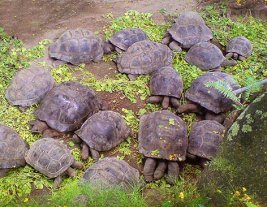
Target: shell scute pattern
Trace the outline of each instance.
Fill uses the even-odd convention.
[[[158,69],[159,68],[166,66],[170,66],[172,63],[172,51],[165,45],[158,43],[152,42],[148,40],[144,40],[144,41],[137,42],[130,46],[127,51],[120,56],[117,61],[118,70],[123,73],[132,74],[149,74]]]
[[[208,159],[212,159],[216,154],[220,145],[223,140],[226,128],[224,126],[215,121],[209,120],[204,120],[194,123],[192,126],[192,128],[189,139],[188,152],[191,154]]]
[[[171,112],[164,110],[163,111],[159,111],[148,114],[141,117],[140,121],[138,137],[139,143],[139,152],[143,154],[147,157],[164,159],[169,160],[177,160],[181,161],[185,160],[186,151],[187,145],[186,127],[185,123],[182,119]]]
[[[242,36],[238,37],[236,37],[231,40],[230,41],[226,48],[226,51],[227,53],[234,52],[247,58],[247,57],[251,55],[253,48],[251,42],[246,38]]]
[[[182,79],[176,71],[171,67],[163,67],[152,74],[151,80],[150,83],[150,90],[152,95],[171,96],[171,97],[180,98],[183,90],[183,84]]]
[[[120,143],[130,135],[131,131],[130,127],[126,123],[120,114],[116,112],[110,111],[100,111],[87,119],[80,129],[75,132],[89,147],[94,149],[98,151],[107,151],[118,145]]]
[[[50,57],[64,61],[75,65],[83,63],[87,63],[93,61],[99,61],[102,57],[104,52],[102,43],[101,39],[92,32],[88,30],[80,29],[75,30],[68,30],[61,35],[58,40],[54,41],[56,42],[49,46],[49,53]]]
[[[231,76],[225,73],[219,72],[208,72],[194,80],[192,83],[191,87],[189,88],[185,94],[185,96],[187,99],[200,105],[208,110],[213,112],[217,114],[222,112],[226,112],[230,110],[232,107],[232,101],[229,99],[224,97],[219,91],[214,88],[209,88],[205,85],[209,82],[223,81],[227,83],[231,88],[233,90],[240,88],[240,87]]]
[[[4,125],[0,124],[0,169],[12,168],[16,167],[23,166],[26,164],[24,157],[25,154],[28,148],[28,146],[24,140],[12,129],[11,128]]]
[[[27,163],[33,167],[35,169],[50,178],[54,178],[62,174],[63,173],[73,164],[74,160],[73,156],[71,154],[70,150],[63,144],[58,141],[51,138],[43,138],[33,143],[33,144],[30,149],[26,154],[25,158]]]
[[[12,80],[11,84],[8,88],[6,92],[6,97],[9,102],[13,105],[19,105],[25,107],[26,107],[39,102],[53,87],[55,83],[54,79],[48,71],[44,69],[35,67],[30,67],[32,68],[22,70],[17,73]]]
[[[148,38],[145,32],[142,30],[138,28],[132,28],[128,29],[125,29],[114,34],[109,40],[112,44],[121,49],[126,51],[130,46],[136,42],[137,42],[149,39]]]
[[[133,186],[139,183],[140,182],[139,178],[139,174],[138,170],[132,167],[126,162],[124,160],[120,160],[114,157],[108,157],[95,163],[87,169],[83,177],[83,181],[98,185],[102,185],[106,187],[112,187],[116,186],[129,187]]]
[[[215,69],[221,66],[221,65],[225,59],[224,55],[218,47],[210,43],[206,42],[200,42],[191,47],[185,57],[185,60],[189,63],[195,65],[204,71],[209,70]]]
[[[100,103],[96,96],[94,91],[88,87],[75,82],[65,82],[53,88],[42,101],[40,107],[37,109],[36,114],[39,120],[44,121],[52,128],[58,131],[62,132],[66,132],[74,130],[81,126],[83,122],[87,117],[92,115],[98,111],[100,107]]]

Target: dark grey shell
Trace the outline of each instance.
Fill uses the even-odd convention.
[[[183,90],[183,83],[182,79],[176,71],[171,67],[163,67],[153,73],[150,82],[150,90],[152,95],[170,96],[171,97],[180,98]]]
[[[50,138],[42,138],[33,143],[32,145],[26,154],[25,158],[27,163],[33,167],[36,170],[49,177],[50,178],[54,178],[60,175],[66,171],[74,162],[74,159],[72,155],[70,150],[63,144],[61,143],[57,140]]]
[[[148,38],[145,32],[142,30],[138,28],[131,29],[131,28],[129,29],[124,29],[114,34],[109,40],[109,42],[113,44],[115,46],[125,51],[133,44],[140,41],[147,40]]]
[[[194,123],[192,126],[191,132],[189,138],[188,152],[191,154],[204,158],[211,160],[216,154],[220,145],[223,140],[225,132],[225,127],[216,121],[208,120],[204,120]]]
[[[185,59],[188,63],[195,65],[201,69],[205,71],[214,69],[220,66],[225,59],[225,58],[222,52],[216,45],[206,42],[200,42],[189,49],[188,53],[186,54]]]
[[[226,112],[232,109],[232,101],[229,99],[224,97],[222,93],[220,93],[217,89],[213,88],[210,88],[205,85],[209,82],[211,82],[222,81],[228,84],[231,88],[233,91],[241,87],[235,82],[235,81],[232,76],[229,75],[225,73],[219,72],[208,72],[193,81],[191,86],[187,91],[184,96],[189,100],[193,102],[197,103],[208,110],[213,112],[217,114],[222,112]]]
[[[32,68],[20,70],[14,77],[12,80],[11,84],[8,88],[6,92],[6,97],[10,104],[14,105],[18,105],[24,107],[30,106],[37,103],[41,101],[46,94],[52,89],[55,83],[55,82],[49,71],[46,70],[41,68],[35,67],[30,67]]]
[[[77,29],[75,30],[68,30],[61,35],[49,48],[49,56],[56,59],[71,63],[75,65],[83,63],[88,63],[92,61],[100,61],[104,53],[101,39],[97,37],[94,33],[88,30],[82,29]]]
[[[96,96],[95,92],[90,88],[79,83],[75,82],[65,82],[55,87],[45,96],[36,112],[36,115],[39,120],[44,121],[52,128],[60,132],[67,132],[75,130],[81,126],[88,116],[90,116],[97,112],[100,108],[100,102]]]
[[[132,167],[126,162],[124,160],[120,160],[114,157],[108,157],[95,163],[86,170],[84,175],[83,176],[82,181],[91,183],[92,184],[97,186],[110,187],[114,187],[118,186],[123,187],[129,187],[137,185],[140,181],[139,174],[138,170]]]
[[[75,132],[89,147],[94,149],[98,151],[107,151],[113,148],[119,144],[130,135],[131,131],[130,127],[126,123],[123,118],[119,113],[111,111],[101,111],[89,117],[84,123],[80,129]]]
[[[177,161],[177,160],[181,161],[185,160],[186,155],[186,151],[188,143],[186,132],[186,124],[182,119],[171,112],[166,110],[158,111],[148,114],[142,116],[140,120],[138,137],[139,143],[139,152],[143,154],[147,157],[163,159]]]
[[[147,40],[137,42],[130,46],[127,51],[120,56],[117,61],[117,65],[118,69],[121,73],[131,74],[135,75],[142,74],[149,74],[153,72],[159,68],[166,66],[170,66],[172,64],[172,60],[173,56],[172,51],[165,45]]]
[[[207,27],[204,21],[200,15],[196,12],[184,12],[175,22],[173,26],[168,31],[174,40],[181,44],[182,48],[189,48],[196,44],[200,42],[205,42],[211,40],[213,37],[211,30]]]
[[[4,125],[0,124],[0,169],[14,168],[16,167],[23,166],[26,164],[25,159],[24,157],[27,150],[28,150],[28,146],[24,140],[12,129]]]
[[[252,47],[251,43],[246,37],[240,36],[241,37],[236,37],[231,40],[230,41],[227,46],[226,48],[226,52],[228,53],[232,52],[237,53],[242,56],[247,58],[247,57],[251,55],[253,47]]]

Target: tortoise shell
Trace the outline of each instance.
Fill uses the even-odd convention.
[[[102,43],[101,39],[92,32],[88,30],[82,29],[77,29],[73,30],[68,30],[61,35],[53,44],[49,46],[49,56],[52,58],[64,61],[76,65],[83,63],[88,63],[92,61],[98,62],[97,61],[101,60],[104,52]]]
[[[213,37],[211,30],[207,27],[204,21],[200,15],[196,12],[184,12],[184,13],[180,15],[180,17],[176,19],[175,23],[173,25],[168,31],[174,40],[181,44],[182,48],[190,48],[194,45],[200,42],[205,42],[211,40]]]
[[[87,117],[92,115],[97,112],[101,106],[100,102],[96,96],[95,92],[90,88],[79,83],[69,81],[71,82],[65,82],[55,87],[45,96],[36,112],[36,115],[39,120],[44,121],[48,124],[48,126],[60,132],[67,132],[72,131],[80,127]]]
[[[140,181],[139,178],[139,174],[138,170],[132,167],[126,162],[124,160],[120,160],[114,157],[108,157],[101,160],[100,160],[89,167],[85,172],[82,181],[91,183],[95,185],[101,185],[105,187],[113,187],[118,186],[125,187],[129,187],[137,185]]]
[[[163,159],[175,161],[181,161],[185,160],[186,155],[186,151],[188,143],[186,132],[186,124],[182,119],[171,112],[166,110],[158,111],[148,114],[142,116],[140,120],[139,131],[138,135],[139,145],[139,152],[143,154],[147,157]]]
[[[171,67],[163,67],[153,73],[150,82],[150,90],[152,95],[169,96],[177,98],[180,98],[183,90],[183,83],[182,79],[176,71]]]
[[[205,71],[215,69],[221,66],[221,65],[225,59],[225,58],[222,52],[216,45],[206,42],[200,42],[191,47],[187,53],[185,57],[185,60],[189,63],[195,65],[201,69]]]
[[[75,132],[89,147],[94,149],[98,151],[107,151],[115,147],[130,135],[131,131],[130,127],[126,124],[123,118],[119,113],[111,111],[101,111],[96,113],[88,118],[84,123],[80,129]]]
[[[226,52],[228,53],[233,52],[238,54],[242,56],[247,58],[247,57],[251,55],[253,47],[252,47],[251,43],[246,37],[240,36],[241,37],[236,37],[231,40],[230,41],[227,46],[226,48]]]
[[[46,94],[53,88],[55,82],[49,71],[46,70],[41,68],[36,67],[32,67],[28,69],[19,70],[12,80],[11,84],[8,88],[6,92],[6,97],[10,104],[14,105],[18,105],[24,107],[30,106],[37,103],[41,101]]]
[[[142,30],[138,28],[131,29],[131,28],[129,29],[124,29],[114,34],[109,40],[110,43],[119,48],[122,50],[126,51],[130,46],[136,42],[137,42],[149,39],[148,38],[145,32]]]
[[[27,152],[25,158],[27,163],[33,167],[36,170],[49,177],[50,178],[54,178],[60,175],[66,171],[74,162],[74,159],[72,155],[70,150],[63,144],[61,143],[57,140],[50,138],[42,138],[33,143],[31,147]]]
[[[210,88],[205,85],[209,82],[211,82],[222,81],[228,84],[232,90],[235,90],[241,87],[235,82],[235,81],[232,76],[229,75],[225,73],[219,72],[207,72],[199,77],[193,81],[191,87],[186,91],[185,96],[187,99],[200,105],[208,110],[213,112],[217,114],[222,112],[226,112],[232,109],[232,101],[226,97],[216,89],[214,88]]]
[[[191,154],[204,158],[211,160],[216,154],[221,143],[223,139],[225,131],[225,127],[216,121],[208,120],[204,120],[194,123],[192,126],[191,132],[189,138],[188,152]]]
[[[25,159],[24,157],[27,150],[28,150],[28,146],[24,140],[12,129],[11,128],[4,125],[0,124],[0,169],[14,168],[16,167],[23,166],[26,164]]]
[[[130,46],[127,51],[120,56],[117,61],[117,65],[118,69],[121,73],[131,74],[135,75],[142,74],[149,74],[158,69],[159,68],[166,66],[170,66],[172,63],[172,51],[165,45],[147,40],[142,40],[144,41],[137,42]]]

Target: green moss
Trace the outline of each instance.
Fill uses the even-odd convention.
[[[229,130],[228,134],[228,138],[226,138],[230,141],[231,141],[233,136],[234,138],[238,133],[240,128],[239,123],[238,125],[236,121],[231,127]]]
[[[246,124],[244,126],[243,124],[241,131],[245,133],[252,132],[252,127],[250,125]]]

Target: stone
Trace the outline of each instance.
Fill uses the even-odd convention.
[[[241,114],[229,130],[216,158],[211,163],[209,167],[203,172],[203,176],[200,178],[199,185],[200,189],[208,194],[214,200],[218,200],[220,196],[218,192],[222,192],[221,194],[230,193],[234,191],[242,191],[242,187],[246,189],[246,194],[250,195],[258,201],[263,203],[267,203],[267,92],[266,92],[254,100]],[[216,203],[220,202],[221,206],[226,205],[222,201],[216,201]]]

